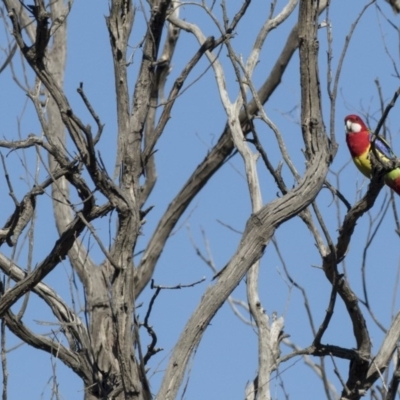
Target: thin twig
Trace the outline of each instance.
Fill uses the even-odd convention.
[[[85,105],[89,111],[91,115],[95,121],[97,125],[98,129],[97,133],[93,141],[95,146],[100,139],[102,132],[103,132],[104,124],[102,124],[100,119],[98,115],[94,110],[83,89],[83,83],[81,82],[79,87],[77,91],[81,97]]]

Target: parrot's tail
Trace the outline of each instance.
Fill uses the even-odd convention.
[[[386,185],[387,185],[399,195],[400,195],[400,168],[396,168],[395,170],[389,172],[385,177],[385,181]]]

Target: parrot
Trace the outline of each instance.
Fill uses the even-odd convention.
[[[371,150],[371,146],[372,134],[365,124],[363,120],[357,115],[352,114],[345,117],[346,141],[353,160],[360,172],[368,178],[371,178],[372,170],[369,154]],[[375,146],[378,156],[383,160],[392,160],[397,158],[385,139],[378,135],[375,140]],[[395,168],[386,174],[384,178],[385,184],[395,191],[396,193],[400,195],[400,168]]]

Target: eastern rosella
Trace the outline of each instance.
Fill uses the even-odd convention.
[[[345,119],[346,137],[346,141],[350,151],[353,160],[357,167],[366,177],[371,178],[372,168],[370,160],[371,143],[372,135],[368,128],[360,117],[356,115],[348,115]],[[382,137],[378,136],[375,140],[375,147],[377,151],[377,155],[384,160],[392,160],[396,157],[389,145]],[[397,193],[400,195],[400,168],[396,168],[385,175],[385,183]]]

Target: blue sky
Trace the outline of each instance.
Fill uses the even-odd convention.
[[[211,280],[213,273],[197,256],[191,242],[191,236],[199,248],[206,252],[202,231],[206,235],[216,267],[220,269],[229,261],[241,237],[218,221],[242,231],[251,211],[242,160],[237,155],[220,170],[194,200],[180,221],[159,261],[154,277],[157,284],[168,285],[187,284],[206,277],[206,282],[194,287],[177,291],[162,291],[151,315],[151,322],[163,351],[154,356],[149,365],[152,389],[156,393],[171,351],[191,314]],[[380,103],[374,79],[379,79],[385,103],[389,101],[399,84],[383,44],[399,65],[399,37],[373,4],[361,19],[350,44],[341,75],[335,118],[335,128],[339,149],[328,177],[332,184],[336,183],[334,174],[340,171],[340,189],[351,204],[365,192],[367,183],[352,164],[345,143],[343,118],[350,113],[369,113],[377,119],[380,115]],[[147,204],[156,206],[148,215],[137,250],[143,249],[169,203],[218,138],[226,121],[211,69],[197,81],[208,65],[204,59],[193,71],[187,82],[194,82],[176,103],[166,129],[157,146],[158,183]],[[85,122],[93,124],[83,106],[76,90],[80,82],[105,126],[104,133],[98,148],[109,172],[114,170],[116,141],[116,116],[111,53],[105,19],[109,4],[103,0],[76,1],[68,19],[69,35],[65,91],[74,110]],[[189,400],[214,399],[243,399],[246,382],[254,378],[257,368],[257,338],[254,330],[235,317],[229,306],[224,304],[207,330],[191,365],[189,384],[184,398]],[[295,218],[277,229],[276,238],[291,276],[307,290],[316,327],[320,324],[329,301],[330,289],[320,268],[321,262],[312,237],[300,220]],[[45,353],[31,349],[24,345],[9,353],[9,398],[51,398],[52,361],[56,364],[61,399],[83,398],[81,381],[65,367]],[[399,302],[394,295],[399,263],[398,239],[392,214],[389,210],[369,250],[366,264],[368,289],[372,308],[384,326],[388,328],[393,312],[397,313]],[[293,342],[302,347],[312,343],[312,335],[300,292],[288,283],[275,248],[270,243],[261,262],[260,295],[267,313],[275,312],[285,317],[285,331]],[[267,114],[281,130],[291,156],[300,173],[304,170],[304,158],[301,151],[299,64],[296,52],[283,78],[282,83],[265,107]],[[17,138],[20,117],[20,136],[25,137],[30,133],[40,134],[39,124],[24,92],[15,85],[9,69],[0,74],[0,134],[7,139]],[[358,223],[345,262],[349,280],[353,289],[362,299],[361,262],[370,222],[377,215],[390,190],[384,188],[372,212]],[[310,395],[310,383],[314,383],[315,397],[323,397],[322,385],[300,357],[280,366],[280,376],[291,399],[303,399]],[[333,74],[336,69],[345,38],[353,22],[366,2],[340,0],[332,3],[330,14],[333,37]],[[246,59],[259,29],[271,9],[268,2],[254,0],[231,42],[235,51]],[[268,37],[254,75],[254,85],[260,85],[271,69],[297,17],[297,11]],[[34,264],[39,262],[52,247],[55,235],[49,197],[44,195],[38,205],[38,212]],[[350,347],[355,346],[349,319],[339,299],[334,316],[323,342]],[[41,301],[32,294],[25,322],[37,332],[49,332],[54,319]],[[325,189],[317,199],[332,238],[337,239],[338,219],[343,220],[345,208],[338,210],[331,195]],[[166,91],[197,48],[195,39],[182,31]],[[71,296],[68,278],[72,272],[66,261],[44,280],[70,303]],[[199,5],[189,4],[182,8],[181,17],[200,26],[206,36],[219,34]],[[139,8],[131,41],[133,62],[128,73],[132,89],[142,51],[136,48],[144,32],[143,12]],[[325,125],[329,126],[329,101],[326,90],[326,29],[319,29],[321,86]],[[18,155],[13,152],[6,158],[16,194],[21,197],[27,190],[26,177]],[[277,188],[259,160],[259,170],[264,204],[276,197]],[[260,124],[259,132],[275,167],[282,160],[271,132]],[[387,119],[394,151],[400,154],[398,104]],[[1,202],[0,217],[3,225],[13,208],[3,177],[0,173]],[[223,51],[219,57],[225,67],[231,101],[237,96],[239,87]],[[367,321],[376,352],[382,340],[382,333],[368,316]],[[142,305],[139,315],[143,318],[153,291],[148,288],[138,300]],[[274,377],[271,393],[274,399],[284,398],[279,377]],[[381,9],[396,27],[400,22],[385,2],[379,1]],[[245,286],[243,281],[232,294],[234,298],[246,301]],[[340,393],[340,384],[333,372],[333,365],[327,359],[327,367],[332,381]],[[100,236],[107,240],[108,220],[98,225]],[[26,154],[30,172],[36,171],[33,152]],[[337,360],[342,376],[346,377],[348,363]],[[20,342],[9,334],[6,342],[8,349]],[[228,3],[232,15],[242,2],[235,0]],[[14,59],[17,76],[23,77],[17,54]],[[0,29],[0,45],[6,47],[5,29]],[[295,184],[285,167],[283,172],[288,185]],[[26,266],[26,250],[22,250],[19,262]],[[93,259],[101,261],[102,255],[94,250]],[[142,340],[145,346],[148,340],[144,331]],[[277,11],[286,3],[278,1]],[[42,167],[40,174],[44,177],[47,173]],[[28,73],[28,80],[32,84],[32,74]],[[6,58],[1,52],[0,63]]]

